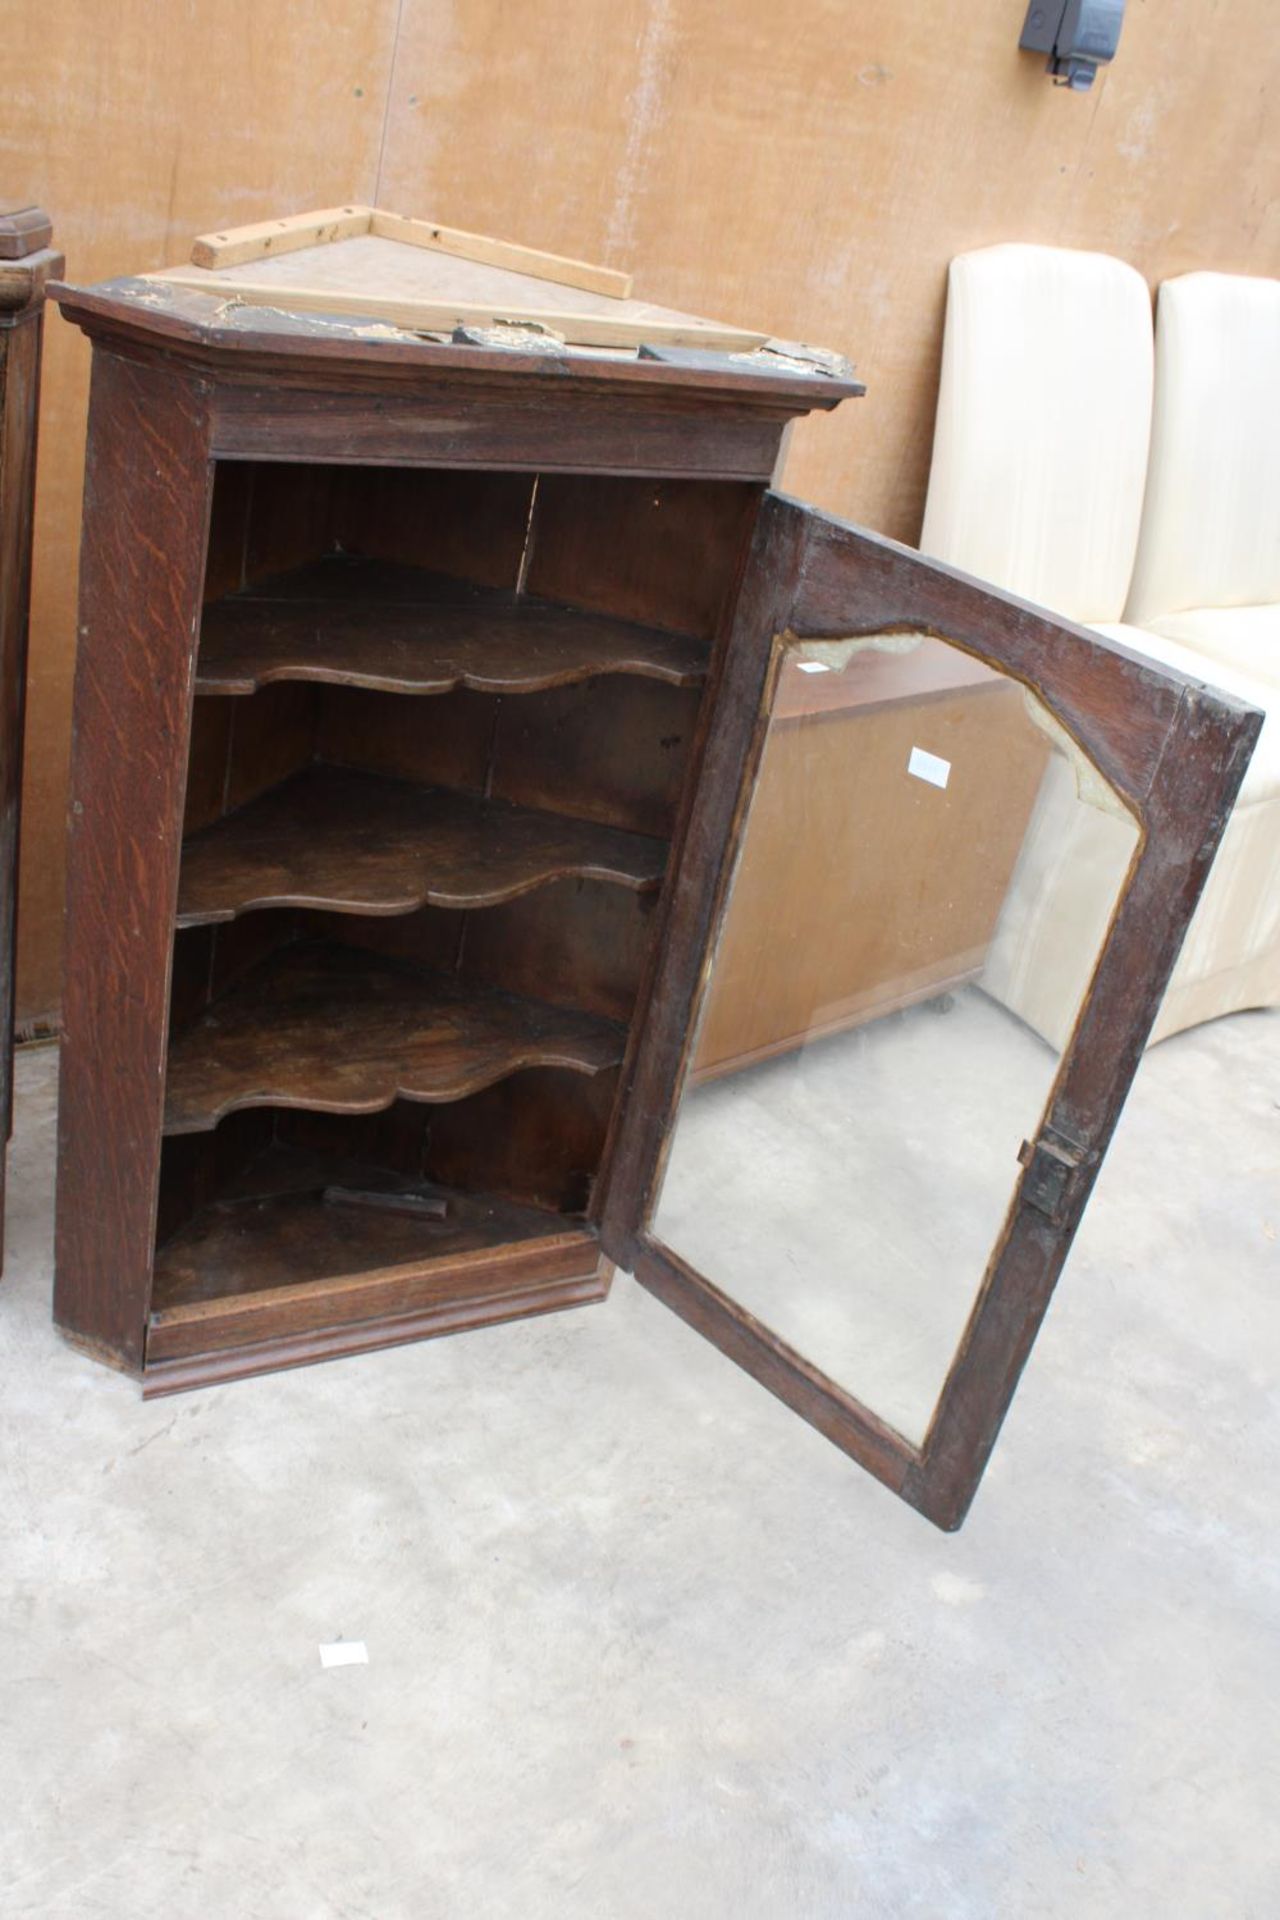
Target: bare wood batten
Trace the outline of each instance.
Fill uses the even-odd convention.
[[[521,273],[529,278],[555,283],[618,299],[627,299],[631,294],[632,276],[611,269],[428,221],[369,207],[341,207],[296,215],[197,237],[190,258],[195,267],[216,272],[261,259],[367,234]]]
[[[768,335],[631,300],[631,277],[611,269],[383,210],[351,206],[318,211],[199,237],[193,248],[191,265],[162,269],[143,278],[161,285],[188,288],[216,299],[221,309],[246,306],[277,315],[347,315],[388,331],[452,334],[457,330],[520,328],[547,335],[547,343],[624,349],[642,346],[747,352],[768,344]],[[558,296],[544,291],[548,281],[562,289]]]

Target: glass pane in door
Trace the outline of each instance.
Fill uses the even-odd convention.
[[[908,1439],[921,1442],[999,1236],[1021,1171],[1018,1152],[1034,1136],[1140,837],[1136,821],[1030,691],[943,639],[889,633],[870,640],[781,644],[764,752],[723,913],[655,1219],[654,1234]]]

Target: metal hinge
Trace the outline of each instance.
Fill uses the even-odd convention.
[[[1047,1126],[1035,1143],[1023,1141],[1017,1158],[1027,1170],[1023,1185],[1022,1198],[1057,1226],[1065,1220],[1077,1176],[1097,1159],[1096,1153]]]

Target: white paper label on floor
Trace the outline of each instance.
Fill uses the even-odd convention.
[[[831,671],[825,663],[801,661],[797,663],[799,670],[810,674]]]
[[[363,1641],[322,1644],[318,1647],[322,1666],[326,1668],[369,1663],[366,1645]]]
[[[948,785],[951,768],[951,762],[918,747],[912,747],[908,763],[909,774],[944,790]]]

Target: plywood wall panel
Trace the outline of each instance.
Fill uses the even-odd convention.
[[[0,176],[13,196],[46,206],[71,279],[86,282],[182,259],[199,231],[374,192],[395,34],[397,0],[220,0],[218,5],[161,6],[145,0],[92,5],[83,0],[44,0],[5,11],[5,109],[0,119]],[[41,1023],[56,1009],[59,994],[66,784],[88,361],[87,342],[52,311],[47,323],[36,522],[20,913],[19,1022]]]
[[[1087,96],[1051,87],[1037,57],[1016,51],[1026,0],[792,0],[562,0],[541,9],[488,0],[236,0],[181,8],[48,0],[6,31],[9,86],[0,143],[6,186],[51,208],[74,279],[178,259],[195,232],[357,197],[635,271],[637,294],[844,349],[870,385],[866,399],[796,430],[785,477],[791,489],[902,538],[917,535],[929,460],[947,263],[955,252],[1009,238],[1099,248],[1128,257],[1152,281],[1197,266],[1280,274],[1280,43],[1272,0],[1130,0],[1119,57]],[[29,1014],[56,1002],[62,832],[84,390],[83,345],[55,320],[50,327],[37,542],[20,1002]],[[1070,405],[1069,369],[1045,402]]]
[[[982,0],[961,9],[938,0],[800,0],[784,10],[757,0],[633,0],[612,9],[579,3],[512,18],[498,2],[446,13],[428,0],[405,0],[389,107],[381,195],[399,203],[431,196],[462,223],[502,229],[635,270],[638,293],[844,349],[870,384],[867,400],[796,430],[785,480],[792,489],[905,539],[918,532],[929,456],[947,262],[955,252],[1009,238],[1118,251],[1154,280],[1197,263],[1255,272],[1280,271],[1280,161],[1266,116],[1277,112],[1280,44],[1266,0],[1221,0],[1207,14],[1201,0],[1131,1],[1119,58],[1086,96],[1051,87],[1039,58],[1017,51],[1024,0]]]

